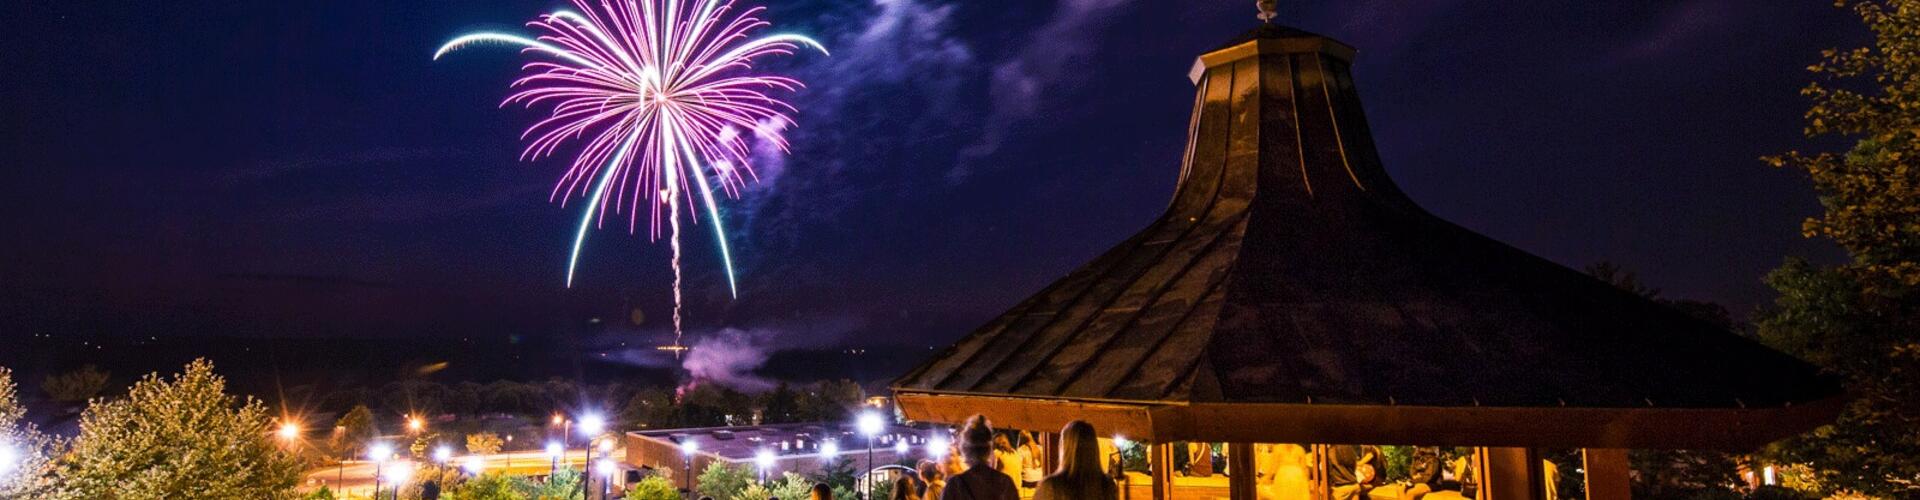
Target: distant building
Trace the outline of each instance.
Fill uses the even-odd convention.
[[[747,467],[759,467],[757,459],[763,450],[772,454],[773,462],[766,472],[774,478],[788,471],[804,475],[818,471],[833,460],[850,460],[856,471],[865,470],[868,462],[868,441],[850,426],[830,423],[785,424],[631,431],[625,434],[626,464],[630,468],[653,472],[670,478],[676,487],[686,487],[690,484],[685,477],[689,470],[683,452],[683,443],[693,442],[696,449],[691,471],[694,476],[716,461]],[[875,467],[928,458],[928,445],[938,433],[945,437],[946,429],[927,429],[890,424],[872,440],[872,463]],[[829,443],[837,445],[838,453],[830,457],[822,447]],[[903,441],[907,447],[905,455],[898,453],[897,448]]]

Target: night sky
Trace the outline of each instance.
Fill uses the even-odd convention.
[[[485,0],[201,2],[12,0],[0,6],[6,67],[0,81],[0,335],[495,336],[552,334],[604,316],[630,335],[660,335],[668,309],[667,247],[612,223],[590,236],[575,289],[561,286],[578,205],[561,208],[546,197],[565,159],[519,162],[519,132],[537,113],[498,106],[524,58],[502,47],[480,47],[432,62],[431,50],[454,35],[480,28],[508,30],[565,2]],[[1254,26],[1252,1],[741,0],[766,5],[777,30],[812,34],[835,52],[771,59],[763,68],[796,76],[809,86],[788,96],[799,109],[791,157],[761,167],[762,181],[724,207],[742,272],[739,300],[726,299],[724,277],[705,229],[689,232],[689,330],[774,345],[945,344],[1145,225],[1165,207],[1177,173],[1193,90],[1185,75],[1193,57]],[[1827,2],[1680,0],[1666,2],[1341,1],[1283,2],[1282,22],[1342,40],[1360,49],[1354,72],[1388,170],[1413,198],[1442,217],[1572,267],[1613,260],[1671,296],[1721,301],[1741,315],[1771,299],[1759,278],[1788,254],[1833,258],[1829,245],[1799,236],[1799,221],[1819,209],[1803,178],[1758,163],[1757,157],[1802,145],[1799,89],[1820,49],[1861,42],[1864,29]]]

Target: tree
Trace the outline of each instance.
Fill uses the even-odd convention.
[[[807,500],[810,496],[812,484],[803,476],[787,471],[782,478],[763,483],[752,483],[732,496],[730,500]]]
[[[740,492],[746,490],[748,486],[754,483],[756,478],[754,472],[747,466],[736,466],[721,462],[711,462],[699,475],[696,481],[700,495],[719,499],[730,499]]]
[[[517,479],[514,484],[517,492],[525,498],[540,500],[562,500],[576,498],[581,490],[581,484],[582,476],[579,471],[569,468],[562,468],[542,482],[537,482]]]
[[[375,429],[371,410],[364,405],[356,405],[336,421],[336,433],[333,437],[333,448],[342,461],[361,455],[367,445],[379,435]]]
[[[653,388],[639,391],[633,394],[622,408],[620,415],[621,421],[631,427],[646,428],[671,428],[679,425],[681,421],[681,413],[672,393],[662,389]]]
[[[95,365],[87,364],[73,371],[47,377],[42,381],[41,388],[53,401],[64,403],[84,403],[101,393],[106,386],[110,377],[109,373],[99,370]]]
[[[35,498],[48,495],[53,489],[52,467],[53,463],[50,458],[58,454],[61,443],[38,430],[34,425],[23,421],[26,410],[18,401],[17,388],[8,369],[0,367],[0,446],[5,446],[14,454],[13,463],[0,470],[0,498]]]
[[[801,411],[802,396],[787,383],[782,381],[773,389],[762,395],[760,406],[763,410],[763,423],[774,424],[801,422],[804,416]]]
[[[203,359],[192,362],[170,379],[151,373],[133,386],[124,400],[97,400],[82,413],[79,434],[57,473],[61,498],[169,499],[174,498],[243,499],[291,498],[300,471],[298,463],[272,441],[271,416],[263,401],[226,394],[225,380],[213,372],[213,364]]]
[[[676,487],[663,477],[655,475],[646,477],[640,481],[629,486],[626,492],[626,498],[632,500],[681,500],[680,494]]]
[[[497,434],[490,432],[480,432],[482,433],[470,434],[466,437],[466,448],[469,453],[485,455],[497,453],[504,447],[504,440]]]
[[[1835,5],[1852,10],[1874,36],[1869,46],[1824,51],[1819,62],[1809,67],[1816,79],[1801,91],[1813,102],[1805,116],[1808,137],[1834,137],[1852,141],[1846,151],[1789,152],[1763,159],[1769,164],[1806,173],[1825,211],[1802,223],[1803,234],[1836,242],[1850,257],[1843,264],[1824,266],[1793,258],[1767,276],[1767,281],[1779,294],[1774,304],[1759,315],[1758,332],[1764,343],[1805,358],[1844,381],[1852,400],[1834,423],[1770,448],[1775,459],[1813,465],[1822,493],[1848,489],[1886,497],[1920,496],[1920,78],[1920,0],[1838,0]]]
[[[516,480],[500,474],[486,474],[465,480],[447,489],[445,497],[450,500],[523,500],[527,498],[516,489]]]

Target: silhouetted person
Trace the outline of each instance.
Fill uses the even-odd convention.
[[[1011,477],[995,469],[992,463],[994,434],[985,416],[975,415],[969,419],[961,433],[963,441],[962,454],[968,470],[949,479],[940,500],[1019,500],[1019,490]]]
[[[1095,431],[1090,424],[1077,420],[1067,424],[1062,430],[1060,464],[1057,471],[1042,480],[1034,493],[1033,500],[1116,500],[1120,497],[1118,488],[1102,469],[1101,452]]]

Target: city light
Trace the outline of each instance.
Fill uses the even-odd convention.
[[[775,465],[777,458],[774,452],[769,449],[762,449],[757,452],[755,459],[756,463],[763,473],[769,470]]]
[[[698,449],[698,444],[690,438],[687,438],[687,440],[683,441],[680,447],[683,454],[690,457],[697,453]]]
[[[597,464],[596,468],[600,475],[607,477],[613,477],[618,471],[617,463],[611,459],[602,459]]]
[[[583,434],[589,437],[596,436],[604,431],[606,422],[602,416],[590,413],[581,417],[579,421],[579,427]]]
[[[552,416],[551,421],[552,425],[558,426],[565,423],[565,419],[561,414],[557,414],[557,413]]]
[[[896,440],[894,447],[894,451],[899,458],[904,458],[909,453],[910,448],[906,440],[902,439],[903,440]]]
[[[950,453],[950,448],[951,444],[949,438],[943,435],[936,435],[929,440],[927,444],[927,453],[929,457],[940,457],[945,456]]]
[[[610,453],[615,447],[615,443],[613,439],[605,439],[600,442],[599,449],[602,453]]]
[[[409,431],[415,433],[423,431],[425,427],[425,421],[421,417],[415,416],[409,416],[407,419],[406,426]]]
[[[286,421],[281,424],[277,431],[277,435],[284,440],[290,441],[298,439],[302,433],[302,429],[298,423],[290,421]]]
[[[443,444],[434,450],[433,457],[436,462],[443,465],[449,463],[452,458],[452,450]]]
[[[485,457],[476,455],[467,457],[463,462],[462,467],[468,473],[477,476],[484,472],[486,465]]]
[[[835,458],[839,455],[840,451],[837,441],[828,441],[820,444],[820,454],[824,459],[831,460]]]
[[[1119,435],[1115,435],[1112,440],[1116,449],[1124,449],[1130,446],[1130,441],[1126,438]]]
[[[876,412],[869,411],[860,413],[857,422],[857,428],[860,433],[870,438],[880,433],[883,429],[884,423],[880,415]]]
[[[564,452],[564,448],[560,443],[549,441],[545,447],[545,451],[548,456],[554,458],[560,457]]]
[[[396,485],[401,485],[408,482],[413,471],[411,467],[394,467],[381,471],[384,479]]]
[[[371,461],[378,462],[383,462],[391,458],[394,452],[391,446],[385,443],[376,443],[369,448],[368,457]]]

